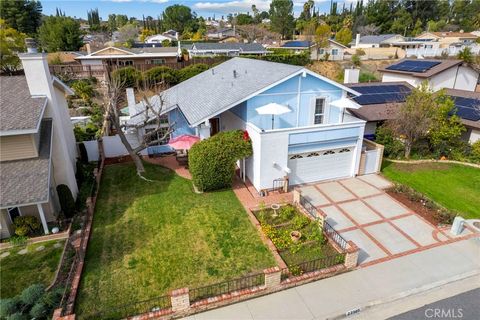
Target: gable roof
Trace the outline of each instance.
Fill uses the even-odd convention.
[[[1,93],[0,106],[0,135],[8,135],[22,133],[33,133],[37,131],[47,103],[47,96],[38,96],[32,97],[29,90],[25,76],[4,76],[0,77],[0,89]]]
[[[132,58],[139,57],[137,58],[150,57],[172,57],[177,56],[178,52],[178,47],[149,47],[135,48],[113,47],[107,47],[87,55],[74,58],[77,60],[101,59],[114,58]],[[121,52],[121,54],[111,54],[99,55],[97,54],[111,49]]]
[[[197,51],[224,51],[228,50],[239,51],[244,53],[253,52],[263,52],[267,53],[266,49],[262,45],[258,43],[229,43],[231,42],[223,43],[207,43],[201,42],[203,43],[197,42],[199,43],[193,43],[190,50]]]
[[[424,72],[418,72],[404,71],[387,69],[390,67],[405,61],[414,61],[417,59],[403,59],[382,69],[377,70],[380,72],[389,73],[395,73],[408,75],[421,78],[429,78],[448,69],[462,64],[464,62],[461,60],[448,60],[426,59],[422,59],[418,61],[440,62],[428,70]]]
[[[195,126],[209,118],[219,114],[288,79],[303,72],[318,78],[353,94],[358,95],[356,91],[317,74],[302,67],[253,59],[249,59],[236,57],[185,81],[163,92],[162,96],[165,104],[165,110],[170,110],[176,107],[180,109],[191,126]]]
[[[457,108],[459,107],[458,102],[457,97],[472,99],[478,101],[478,105],[480,106],[480,92],[473,92],[464,90],[452,89],[447,89],[449,88],[445,89],[447,95],[453,98],[455,104]],[[462,123],[467,126],[473,128],[480,129],[480,120],[475,121],[473,120],[467,119],[462,117],[463,113],[458,111],[457,115],[462,118]]]
[[[478,37],[477,36],[473,34],[469,33],[459,32],[426,32],[422,34],[418,37],[423,37],[430,34],[431,35],[435,36],[437,38],[446,38],[450,37],[461,38],[470,38],[474,39]]]

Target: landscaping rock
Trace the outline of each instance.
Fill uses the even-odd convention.
[[[28,249],[26,248],[24,249],[23,249],[17,252],[19,253],[17,254],[24,255],[28,253]]]
[[[43,245],[38,247],[34,250],[38,251],[41,251],[45,249],[45,245],[44,247]]]
[[[56,244],[55,242],[54,246],[53,244],[54,248],[59,248],[63,245],[62,244],[57,242]]]
[[[4,253],[0,254],[0,258],[2,258],[6,257],[10,255],[10,252],[9,251],[5,251],[7,252],[2,252]]]

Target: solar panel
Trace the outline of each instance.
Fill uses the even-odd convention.
[[[365,86],[353,87],[353,89],[362,95],[353,98],[358,104],[363,105],[404,102],[406,97],[412,91],[407,86],[403,85],[373,85],[369,86]]]
[[[477,99],[461,97],[451,96],[454,101],[456,109],[456,114],[460,117],[467,120],[476,121],[480,121],[480,99]]]
[[[441,63],[437,61],[410,60],[406,60],[401,62],[394,65],[392,65],[386,68],[386,69],[390,70],[394,70],[410,72],[422,73],[427,71],[433,67]]]

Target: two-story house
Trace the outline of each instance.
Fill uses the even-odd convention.
[[[0,77],[0,209],[0,237],[5,238],[14,235],[12,224],[16,216],[29,215],[38,217],[45,233],[49,233],[48,222],[55,220],[60,208],[56,191],[56,185],[66,184],[76,198],[78,190],[75,178],[75,165],[77,153],[73,129],[69,118],[66,95],[74,94],[72,90],[58,79],[50,75],[46,54],[38,53],[29,41],[29,52],[20,55],[25,75]]]
[[[300,184],[323,180],[350,177],[358,175],[366,121],[356,118],[345,109],[361,107],[346,96],[349,94],[355,96],[360,95],[356,91],[313,72],[303,67],[243,58],[234,58],[177,85],[161,93],[164,108],[163,112],[168,115],[168,120],[174,127],[173,137],[182,134],[194,134],[204,139],[220,131],[239,129],[247,131],[253,143],[253,156],[238,162],[242,177],[250,180],[258,191],[272,188],[274,180],[288,177],[290,185]],[[259,113],[258,109],[270,104],[283,106],[284,113],[275,115]],[[142,103],[138,103],[135,109],[137,113],[142,110]],[[158,105],[158,96],[151,100],[153,105]]]

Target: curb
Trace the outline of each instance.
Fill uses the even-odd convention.
[[[363,306],[359,306],[350,310],[348,310],[341,314],[331,317],[326,318],[328,319],[342,319],[347,318],[354,315],[360,315],[362,311],[379,305],[388,303],[392,302],[417,294],[428,291],[441,286],[475,276],[480,275],[480,270],[475,270],[457,275],[444,280],[442,280],[424,285],[420,287],[404,291],[387,298],[381,299],[373,300]]]

